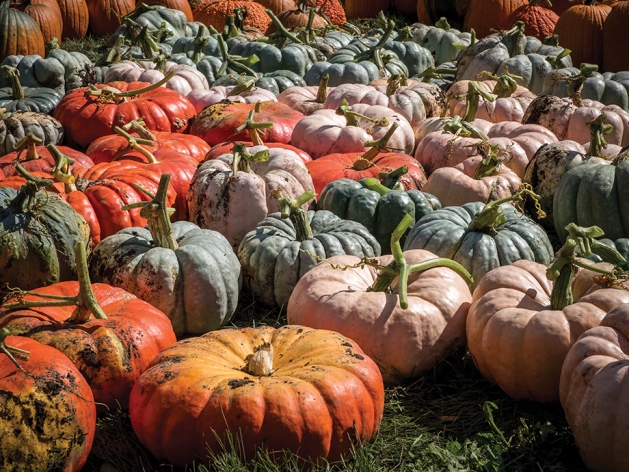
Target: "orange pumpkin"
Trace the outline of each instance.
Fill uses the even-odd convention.
[[[86,0],[57,0],[60,9],[63,22],[63,28],[62,37],[68,39],[80,39],[84,38],[88,30],[89,24],[89,11],[87,5]]]
[[[624,30],[629,24],[629,1],[620,1],[613,6],[605,21],[603,28],[603,69],[608,72],[615,72],[629,70],[629,48],[625,46],[626,34]]]
[[[47,43],[55,36],[61,42],[63,29],[63,20],[60,8],[56,0],[23,0],[19,2],[11,4],[11,8],[13,8],[24,12],[33,18],[39,25],[43,35],[44,42]]]
[[[470,0],[467,13],[464,24],[464,30],[467,31],[474,29],[478,38],[484,38],[496,30],[507,29],[513,26],[506,21],[513,12],[520,7],[526,4],[526,0]]]
[[[248,0],[203,0],[193,12],[194,20],[201,22],[207,26],[211,26],[220,31],[222,30],[228,15],[233,13],[236,8],[239,8],[246,12],[244,24],[247,27],[252,27],[257,28],[262,31],[266,31],[271,21],[269,17],[265,12],[263,6],[255,2]]]
[[[299,0],[297,4],[294,8],[284,11],[276,16],[287,29],[291,29],[297,27],[305,27],[308,25],[310,8],[308,7],[309,0]],[[325,19],[315,13],[312,25],[313,28],[326,25]],[[271,34],[277,31],[275,24],[271,23],[267,29],[266,34]]]
[[[96,36],[103,36],[114,33],[121,24],[121,18],[135,9],[135,0],[86,0],[89,12],[90,21],[89,26],[90,31]]]
[[[260,4],[264,7],[270,9],[273,13],[277,15],[284,11],[294,9],[296,5],[296,0],[256,0],[256,2]]]
[[[417,0],[416,5],[416,13],[418,20],[418,22],[427,25],[432,25],[431,19],[426,7],[425,0]]]
[[[338,26],[342,26],[347,20],[345,10],[339,1],[340,0],[311,0],[314,4],[321,7],[321,13],[325,15],[329,19],[331,23]]]
[[[182,11],[186,16],[188,21],[193,21],[193,17],[192,10],[188,1],[189,0],[143,0],[143,4],[144,3],[151,6],[154,5],[161,5],[171,9]]]
[[[41,56],[45,56],[45,44],[42,32],[36,21],[26,13],[10,8],[10,0],[0,0],[0,62],[10,55],[31,55],[36,54]]]
[[[562,14],[556,24],[554,33],[558,35],[562,46],[570,50],[573,63],[577,65],[584,63],[595,64],[602,68],[603,40],[603,25],[612,8],[595,0],[586,0],[585,4],[572,6]]]
[[[417,8],[417,0],[393,0],[393,5],[396,12],[406,15],[415,15]]]
[[[345,0],[346,17],[353,19],[358,18],[373,18],[381,11],[387,13],[390,6],[390,0]]]
[[[194,461],[205,462],[209,451],[219,454],[228,432],[242,445],[244,457],[251,458],[260,446],[270,451],[288,450],[302,458],[309,458],[317,462],[324,458],[331,462],[351,456],[354,444],[367,442],[376,432],[383,414],[384,394],[382,378],[374,362],[365,355],[355,342],[337,333],[298,326],[285,326],[278,329],[270,327],[220,330],[180,342],[159,354],[138,381],[130,396],[130,415],[134,431],[142,443],[158,458],[179,466],[189,465]]]
[[[515,24],[519,20],[525,23],[525,35],[534,36],[541,40],[552,35],[559,16],[546,6],[550,4],[550,0],[529,0],[529,3],[518,8],[510,15],[506,22],[507,25]]]

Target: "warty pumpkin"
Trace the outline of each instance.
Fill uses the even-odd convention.
[[[552,5],[550,0],[528,0],[528,3],[521,6],[512,12],[505,22],[506,26],[514,24],[518,21],[523,21],[526,25],[525,30],[525,34],[536,37],[540,40],[544,40],[547,37],[552,35],[559,17],[555,12],[548,8]]]
[[[30,133],[36,138],[42,141],[43,146],[49,143],[60,144],[63,140],[63,127],[57,120],[50,116],[43,113],[33,112],[7,112],[6,109],[0,108],[0,157],[16,150],[16,145]]]
[[[194,9],[193,14],[194,20],[208,26],[214,27],[216,30],[221,31],[224,25],[228,14],[232,14],[235,8],[239,8],[246,13],[244,25],[249,27],[253,27],[265,32],[271,21],[263,6],[258,3],[248,0],[204,0]]]

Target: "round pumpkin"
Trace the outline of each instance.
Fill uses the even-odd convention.
[[[474,29],[478,38],[484,38],[497,30],[510,28],[513,24],[508,24],[507,20],[514,11],[526,4],[526,0],[470,0],[464,24],[464,30],[467,31]]]
[[[76,366],[61,351],[24,337],[8,336],[6,331],[0,329],[0,346],[5,353],[0,352],[0,433],[4,439],[0,442],[0,469],[6,472],[20,472],[26,470],[57,470],[67,472],[77,472],[81,470],[90,452],[96,430],[96,411],[93,394]],[[8,357],[7,352],[13,357]]]
[[[276,15],[284,11],[294,9],[296,4],[295,0],[256,0],[259,4],[266,8],[270,9]]]
[[[35,20],[27,14],[10,8],[10,0],[2,0],[0,3],[0,61],[11,55],[35,55],[45,56],[45,44],[42,32],[39,26]]]
[[[629,70],[629,51],[623,47],[619,47],[624,37],[622,32],[628,23],[629,19],[629,2],[625,1],[618,1],[612,8],[604,22],[603,29],[603,70],[609,72],[616,72]]]
[[[87,5],[86,0],[57,0],[61,13],[63,24],[63,28],[62,37],[66,39],[83,39],[87,33],[89,25],[89,11]]]
[[[18,111],[14,112],[7,112],[6,109],[0,109],[0,156],[2,156],[15,151],[17,146],[29,133],[46,145],[50,143],[59,144],[63,141],[63,127],[57,120],[50,116],[43,113]]]
[[[529,0],[528,3],[521,6],[512,12],[505,22],[507,26],[513,25],[518,21],[523,21],[525,24],[525,34],[536,37],[540,40],[544,40],[547,37],[552,35],[559,17],[555,12],[548,8],[551,4],[551,0]]]
[[[277,17],[285,28],[290,29],[298,27],[305,28],[309,22],[309,5],[310,0],[297,0],[295,6],[278,14]],[[315,13],[311,26],[313,28],[326,25],[327,23],[322,17]],[[273,23],[271,23],[266,30],[267,35],[277,32],[277,26]]]
[[[89,30],[96,36],[103,36],[112,34],[122,25],[122,17],[128,14],[134,10],[136,5],[134,0],[86,0],[89,13]]]
[[[62,41],[63,23],[63,18],[57,0],[22,0],[11,4],[11,8],[17,9],[26,13],[34,19],[39,24],[43,36],[45,45],[55,37],[59,41]]]
[[[246,13],[244,25],[248,27],[253,27],[265,32],[271,21],[269,17],[265,12],[263,6],[258,3],[248,0],[202,0],[193,12],[194,20],[215,28],[218,32],[222,30],[228,15],[232,13],[238,7]]]
[[[381,376],[376,366],[353,341],[337,333],[298,326],[285,326],[278,329],[269,327],[221,330],[180,342],[160,354],[137,383],[131,394],[130,413],[133,428],[140,441],[158,458],[179,466],[206,461],[208,452],[220,453],[228,433],[242,441],[244,457],[251,458],[259,447],[282,454],[281,450],[288,450],[299,457],[317,462],[326,459],[331,462],[350,457],[355,443],[365,443],[376,433],[382,417],[384,404],[384,390]]]

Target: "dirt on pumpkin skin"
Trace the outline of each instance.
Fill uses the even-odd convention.
[[[19,394],[0,390],[0,463],[0,470],[4,472],[41,471],[53,472],[65,470],[66,459],[72,454],[83,450],[87,438],[86,434],[75,419],[75,409],[67,398],[74,389],[75,378],[62,379],[58,373],[52,370],[45,377],[37,377],[38,389],[23,392]]]

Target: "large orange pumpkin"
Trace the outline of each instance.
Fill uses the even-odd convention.
[[[558,35],[562,46],[570,50],[573,63],[577,65],[584,63],[596,64],[602,69],[603,39],[603,25],[612,8],[595,0],[586,0],[585,4],[572,6],[562,14],[556,24],[554,33]]]
[[[526,0],[470,0],[467,13],[464,24],[464,30],[467,31],[474,29],[478,38],[484,38],[496,30],[507,29],[511,27],[506,21],[513,11],[526,4]]]
[[[629,1],[620,1],[613,6],[605,21],[603,28],[603,69],[607,72],[616,72],[629,70],[629,48],[626,44],[626,29],[629,24]]]
[[[261,31],[266,31],[271,21],[269,17],[265,12],[263,6],[255,2],[248,0],[203,0],[196,8],[193,12],[194,20],[201,22],[207,26],[211,26],[220,31],[223,29],[227,15],[232,14],[236,8],[240,8],[246,12],[244,26],[257,28]]]
[[[547,7],[550,3],[550,0],[529,0],[528,4],[523,5],[514,11],[509,17],[506,22],[507,25],[512,25],[519,21],[525,22],[525,35],[534,36],[541,40],[552,35],[559,16]]]
[[[12,4],[10,7],[24,12],[33,18],[39,25],[43,35],[44,42],[47,43],[55,36],[61,42],[63,29],[63,20],[60,8],[56,0],[23,0]]]
[[[103,36],[114,33],[121,24],[121,17],[126,15],[135,9],[135,0],[86,0],[89,12],[90,21],[89,26],[90,31],[96,36]]]
[[[87,5],[86,0],[57,0],[61,12],[63,23],[63,28],[62,37],[68,39],[80,39],[84,38],[88,30],[89,24],[89,11]]]
[[[366,442],[375,434],[383,414],[384,394],[382,378],[374,362],[365,355],[355,342],[337,333],[298,326],[285,326],[278,329],[269,327],[221,330],[179,342],[158,355],[135,385],[130,398],[130,415],[134,431],[142,443],[158,458],[178,466],[205,461],[209,451],[220,454],[228,432],[241,446],[243,455],[250,459],[260,445],[270,451],[289,450],[300,457],[317,461],[321,458],[333,461],[350,456],[354,445]]]
[[[296,0],[255,0],[264,7],[269,9],[276,15],[284,11],[293,9],[296,4]]]
[[[390,5],[390,0],[345,0],[345,6],[347,17],[352,19],[359,18],[373,18],[381,11],[388,12]]]
[[[26,13],[10,8],[10,0],[0,0],[0,62],[10,55],[31,55],[36,54],[41,56],[45,56],[45,45],[42,32],[36,21]]]
[[[188,1],[189,0],[142,0],[142,3],[149,5],[161,5],[171,9],[182,11],[186,16],[189,21],[193,21],[193,17],[192,10]]]

